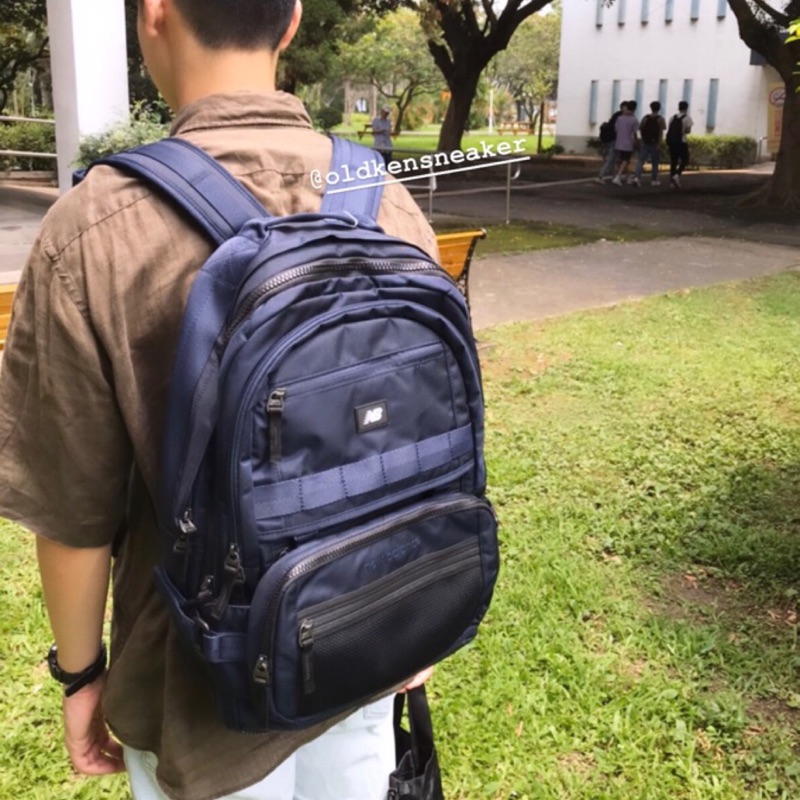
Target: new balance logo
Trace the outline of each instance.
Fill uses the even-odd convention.
[[[357,429],[359,433],[363,433],[367,431],[388,425],[388,410],[386,401],[381,401],[355,408]]]
[[[384,410],[381,406],[377,408],[369,409],[364,416],[364,425],[366,426],[375,424],[381,422],[384,416]]]

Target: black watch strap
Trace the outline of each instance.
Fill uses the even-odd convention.
[[[57,658],[57,648],[55,644],[51,647],[47,657],[48,664],[51,676],[59,682],[65,685],[65,696],[69,697],[99,678],[105,670],[107,663],[107,650],[103,642],[98,658],[81,672],[73,673],[66,672],[59,666]]]

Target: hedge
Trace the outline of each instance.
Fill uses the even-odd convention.
[[[1,123],[0,128],[0,150],[11,150],[33,152],[56,153],[55,126],[50,124],[30,123]],[[42,158],[15,156],[0,156],[0,164],[4,170],[15,168],[27,171],[34,170],[53,170],[55,166],[55,160],[51,158]]]
[[[729,135],[690,135],[688,139],[690,154],[690,166],[715,168],[720,169],[735,169],[747,167],[756,162],[758,144],[752,137]],[[588,139],[587,147],[600,153],[602,146],[598,138]],[[661,149],[661,160],[664,164],[669,162],[669,155],[666,144],[662,142]]]

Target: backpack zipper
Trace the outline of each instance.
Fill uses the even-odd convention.
[[[316,278],[358,269],[364,274],[419,272],[434,272],[452,280],[448,274],[434,263],[421,260],[406,261],[350,259],[351,260],[321,261],[284,270],[252,291],[243,301],[239,309],[226,329],[221,342],[223,348],[228,344],[235,331],[247,318],[256,306],[265,300],[271,294],[291,283],[300,281],[305,278],[312,276]]]

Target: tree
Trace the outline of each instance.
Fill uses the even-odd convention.
[[[493,57],[507,47],[515,31],[526,19],[546,6],[551,0],[510,0],[504,5],[494,5],[491,0],[423,0],[421,11],[429,49],[447,83],[451,96],[440,134],[439,149],[445,151],[459,149],[481,75]]]
[[[16,78],[19,73],[37,64],[47,54],[48,42],[46,20],[46,0],[2,0],[0,7],[0,112],[5,107]]]
[[[494,84],[507,89],[526,112],[529,120],[533,121],[540,106],[555,90],[558,78],[561,17],[559,9],[553,13],[537,14],[524,21],[519,27],[506,50],[497,55],[489,66]]]
[[[800,40],[785,37],[793,19],[800,17],[800,0],[791,0],[783,5],[782,10],[774,8],[765,0],[727,0],[737,19],[741,39],[753,50],[760,54],[778,72],[786,87],[780,145],[773,176],[765,192],[767,202],[795,211],[800,211],[800,76],[797,65],[800,60]]]
[[[426,41],[419,24],[418,16],[409,9],[401,9],[378,21],[373,31],[367,33],[353,43],[342,45],[340,66],[344,75],[355,81],[375,86],[384,98],[393,100],[397,109],[395,120],[395,134],[399,133],[407,110],[415,98],[422,94],[441,88],[442,79],[426,49]]]

